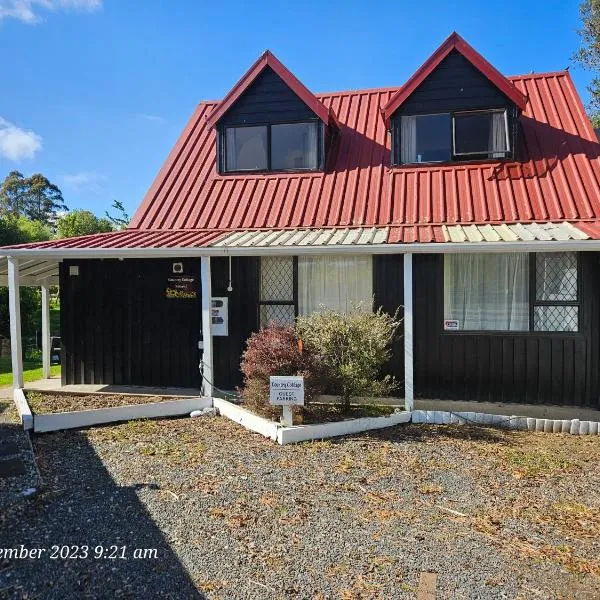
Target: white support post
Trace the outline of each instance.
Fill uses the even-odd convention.
[[[201,286],[202,308],[202,337],[203,341],[202,356],[202,370],[204,378],[201,383],[203,391],[203,395],[209,397],[213,397],[213,349],[211,303],[212,292],[211,287],[211,258],[204,255],[201,259]]]
[[[404,328],[404,360],[405,382],[404,387],[405,395],[405,408],[408,412],[414,410],[413,360],[413,295],[412,254],[406,253],[404,256],[404,318],[403,322]]]
[[[46,379],[50,378],[50,353],[51,355],[50,338],[51,333],[50,328],[50,315],[49,292],[49,286],[47,282],[44,282],[41,287],[42,311],[42,352],[43,378]]]
[[[21,334],[20,300],[19,277],[19,270],[18,259],[8,257],[8,264],[9,311],[10,325],[11,353],[13,384],[13,389],[22,389],[24,384],[23,379],[22,347]]]

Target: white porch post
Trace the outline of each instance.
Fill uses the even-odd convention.
[[[19,278],[19,272],[18,259],[8,257],[8,264],[9,311],[10,325],[11,353],[13,384],[13,389],[19,389],[24,387],[23,376],[22,351],[21,330],[20,301]]]
[[[49,286],[47,282],[44,282],[41,286],[42,312],[42,352],[43,378],[47,379],[50,378],[50,355],[51,351],[50,344],[50,316],[49,293]]]
[[[203,395],[209,397],[213,397],[213,346],[212,331],[211,298],[212,294],[211,285],[211,258],[204,255],[201,259],[201,285],[202,307],[202,336],[203,340],[202,361],[202,370],[204,377],[202,383]]]
[[[404,327],[404,360],[405,382],[404,387],[405,395],[405,408],[408,412],[414,410],[413,360],[413,295],[412,254],[406,253],[404,256],[404,319],[403,323]]]

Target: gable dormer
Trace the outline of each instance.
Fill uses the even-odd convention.
[[[270,51],[266,51],[234,87],[208,118],[208,125],[217,129],[217,166],[221,174],[231,173],[317,171],[324,169],[328,132],[333,119],[329,111]]]
[[[381,111],[392,136],[392,165],[482,160],[498,160],[515,158],[518,142],[518,120],[527,100],[521,92],[457,34],[453,33],[393,97]]]

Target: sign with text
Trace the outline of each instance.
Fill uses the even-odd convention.
[[[192,299],[197,298],[197,289],[195,276],[174,275],[167,278],[167,286],[165,292],[166,298],[173,299]]]
[[[270,376],[270,405],[277,405],[286,406],[297,405],[304,405],[304,384],[303,377],[299,376]]]
[[[447,331],[456,331],[460,329],[460,324],[459,320],[450,319],[446,319],[445,321],[444,319],[444,330]]]

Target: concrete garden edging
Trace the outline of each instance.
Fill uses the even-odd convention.
[[[33,431],[37,433],[63,430],[137,419],[187,415],[194,410],[201,410],[205,408],[211,408],[213,404],[212,399],[207,397],[198,397],[143,404],[139,404],[66,412],[33,414]]]
[[[555,419],[535,418],[513,415],[502,415],[472,412],[453,412],[445,411],[413,410],[412,415],[412,422],[416,424],[461,424],[472,423],[478,425],[500,427],[516,430],[552,433],[567,433],[575,435],[600,435],[600,423],[592,421],[587,421],[576,419]]]

